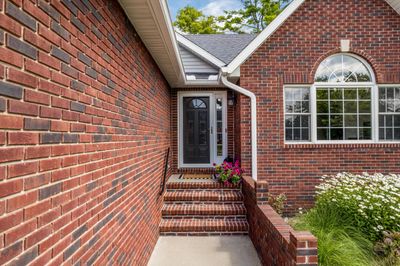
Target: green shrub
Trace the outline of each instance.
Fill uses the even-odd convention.
[[[268,195],[268,204],[280,215],[282,215],[284,211],[285,201],[286,203],[287,198],[285,194],[282,193],[276,196],[275,196],[271,194]]]
[[[372,252],[373,243],[365,237],[363,233],[355,227],[350,225],[348,218],[342,216],[333,209],[328,208],[322,209],[315,208],[306,213],[290,220],[290,224],[297,230],[307,230],[312,232],[318,239],[318,253],[319,265],[326,266],[357,266],[374,265],[374,257]]]
[[[348,217],[348,223],[365,233],[370,240],[376,241],[381,239],[384,231],[389,231],[396,232],[400,231],[400,177],[396,175],[384,175],[380,174],[370,175],[369,174],[355,175],[347,173],[342,173],[335,176],[323,177],[323,182],[317,188],[317,194],[316,209],[333,209],[342,217]]]

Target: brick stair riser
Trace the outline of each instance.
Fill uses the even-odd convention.
[[[219,215],[221,216],[215,215],[210,216],[204,215],[197,215],[199,216],[193,215],[163,215],[162,219],[177,219],[175,220],[183,219],[202,220],[206,219],[207,220],[235,220],[246,221],[246,216],[244,215]]]
[[[177,205],[177,206],[181,205],[185,205],[189,206],[194,205],[234,205],[243,205],[243,201],[211,201],[207,202],[201,201],[164,201],[164,205],[166,206]]]
[[[230,185],[228,186],[218,183],[167,183],[166,188],[168,189],[166,190],[173,189],[215,189],[232,190],[232,189],[236,190],[240,190],[241,188],[240,184],[239,186]]]
[[[248,235],[248,232],[160,232],[160,235],[163,236],[239,236]]]
[[[248,226],[246,221],[236,221],[214,220],[208,220],[204,222],[201,220],[187,220],[181,219],[183,220],[163,220],[164,224],[160,226],[160,231],[163,232],[248,232]]]
[[[204,194],[196,194],[198,195],[189,194],[185,195],[181,194],[177,194],[175,195],[165,195],[164,197],[164,201],[168,202],[185,201],[192,201],[203,202],[216,201],[220,202],[227,201],[238,201],[242,202],[243,198],[240,194],[230,195],[222,195],[208,194],[210,195]]]
[[[208,216],[212,215],[216,216],[221,215],[246,215],[246,210],[243,205],[239,203],[240,204],[166,204],[163,206],[162,213],[163,216],[173,216],[180,215],[178,216],[191,215],[197,215],[195,216],[204,215]]]

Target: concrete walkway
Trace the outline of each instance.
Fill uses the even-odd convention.
[[[148,266],[261,266],[257,253],[251,241],[248,236],[233,236],[191,237],[173,237],[165,236],[159,238],[149,262]]]

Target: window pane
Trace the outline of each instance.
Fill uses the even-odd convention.
[[[331,101],[330,109],[330,113],[343,113],[343,101]]]
[[[371,115],[360,115],[359,118],[359,126],[362,127],[370,127],[371,125]]]
[[[363,89],[359,89],[359,99],[368,99],[368,101],[371,97],[371,90],[369,88],[365,88]]]
[[[400,128],[394,128],[394,139],[399,140],[400,140]]]
[[[301,129],[297,128],[294,128],[293,133],[293,139],[296,140],[301,140]]]
[[[326,128],[318,128],[317,131],[317,136],[318,140],[329,140],[329,130]]]
[[[329,93],[328,89],[317,89],[317,98],[320,99],[328,99],[328,91]]]
[[[221,98],[217,98],[216,101],[216,121],[217,126],[216,130],[217,138],[217,156],[223,156],[223,111],[222,112],[223,106],[223,99]]]
[[[285,140],[288,141],[310,141],[309,131],[310,133],[310,115],[309,88],[285,88]]]
[[[297,115],[293,117],[293,127],[300,127],[300,122],[301,116],[299,115]]]
[[[356,128],[346,128],[345,131],[345,139],[348,140],[358,140],[358,129]]]
[[[330,117],[330,121],[331,127],[343,127],[343,116],[341,115],[331,115]]]
[[[360,101],[359,104],[359,112],[362,113],[371,113],[371,102],[369,101]]]
[[[371,133],[371,128],[360,128],[360,140],[370,140],[372,136]]]
[[[293,127],[293,116],[289,115],[286,115],[285,122],[285,126],[286,128],[290,128]]]
[[[291,129],[286,129],[285,132],[285,138],[288,142],[289,141],[293,140],[292,133],[292,129],[290,128]]]
[[[357,121],[357,115],[345,115],[345,126],[348,127],[356,127],[358,126]]]
[[[307,113],[311,112],[309,110],[309,101],[303,101],[302,104],[302,113]]]
[[[343,99],[343,89],[339,89],[335,88],[334,89],[330,89],[330,98],[331,100],[338,99]]]
[[[353,99],[357,99],[357,89],[345,89],[344,92],[344,99],[349,99],[349,100]]]
[[[318,115],[317,118],[317,126],[320,127],[329,127],[329,115]]]
[[[320,113],[329,113],[329,102],[327,101],[318,101],[317,104],[317,112]]]
[[[343,129],[331,128],[330,133],[331,131],[331,140],[343,140]]]
[[[357,102],[355,101],[345,101],[344,104],[344,112],[347,113],[357,113]]]
[[[301,127],[308,128],[309,126],[309,117],[307,116],[301,116]]]

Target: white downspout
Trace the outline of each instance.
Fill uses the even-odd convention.
[[[252,177],[254,181],[257,181],[257,114],[256,97],[254,93],[228,81],[226,75],[226,73],[222,73],[221,78],[222,83],[229,88],[233,90],[250,98],[251,100],[251,140],[252,162]]]

